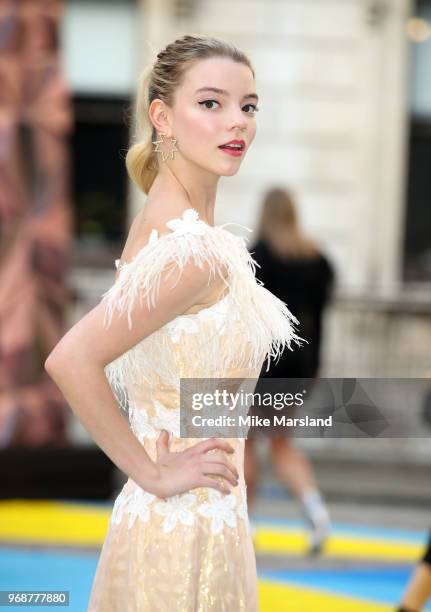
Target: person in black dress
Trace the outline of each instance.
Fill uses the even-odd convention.
[[[322,333],[322,316],[331,294],[335,278],[333,266],[316,244],[303,233],[299,225],[297,211],[291,194],[284,188],[273,188],[265,195],[256,242],[249,250],[260,267],[256,269],[256,275],[266,288],[286,303],[289,309],[299,319],[299,334],[308,341],[299,349],[284,351],[278,361],[270,365],[270,370],[266,372],[267,362],[264,363],[256,389],[259,390],[259,381],[264,378],[314,378],[318,376]],[[283,433],[269,438],[271,458],[276,475],[283,484],[291,489],[301,503],[304,514],[310,527],[310,552],[319,553],[330,532],[330,520],[328,511],[316,483],[311,463],[303,453],[295,447],[292,441]],[[258,467],[254,451],[255,441],[254,435],[250,431],[245,450],[245,470],[249,505],[251,505],[256,485]]]

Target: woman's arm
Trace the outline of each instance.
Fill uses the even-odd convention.
[[[142,446],[134,435],[125,419],[120,412],[115,398],[102,367],[89,357],[85,358],[82,352],[73,348],[71,344],[63,346],[64,356],[68,360],[63,362],[58,354],[51,354],[45,364],[45,368],[62,392],[68,404],[96,443],[116,465],[139,485],[146,490],[150,489],[152,484],[157,480],[157,469]]]
[[[134,480],[141,487],[160,496],[168,495],[200,486],[211,486],[224,492],[228,491],[227,486],[205,475],[210,473],[224,476],[232,484],[236,484],[236,469],[222,454],[210,456],[219,466],[212,465],[209,472],[208,459],[202,455],[215,447],[228,453],[234,450],[225,440],[204,441],[181,453],[173,453],[176,457],[167,457],[165,438],[158,445],[163,461],[153,462],[135,436],[120,412],[114,395],[104,372],[104,367],[175,317],[180,315],[202,299],[210,289],[208,266],[197,267],[193,262],[187,264],[181,272],[181,282],[175,274],[167,278],[166,273],[161,274],[156,308],[152,308],[136,299],[132,311],[133,326],[129,327],[127,317],[115,313],[108,329],[104,328],[105,306],[102,301],[78,322],[60,341],[45,361],[45,368],[61,390],[68,404],[95,441],[117,466]]]

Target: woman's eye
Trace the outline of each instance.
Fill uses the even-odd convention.
[[[219,105],[218,101],[211,99],[199,102],[200,105],[205,105],[205,108],[211,110],[215,107],[206,106],[206,105],[214,103]],[[252,107],[252,111],[245,111],[248,112],[252,112],[254,113],[259,111],[259,110],[256,105],[252,104],[248,104],[243,108]]]
[[[252,104],[248,104],[245,106],[252,107],[253,111],[254,112],[258,112],[259,110],[256,105]],[[249,110],[248,112],[250,112]]]
[[[214,103],[218,104],[219,103],[215,100],[206,100],[198,103],[201,105],[205,105],[210,103]],[[209,108],[207,105],[206,108]]]

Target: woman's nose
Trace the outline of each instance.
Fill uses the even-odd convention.
[[[237,128],[235,129],[245,130],[247,127],[247,121],[245,117],[241,114],[234,117],[231,122],[231,127],[232,129]]]

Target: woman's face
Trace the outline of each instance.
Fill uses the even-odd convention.
[[[256,122],[255,111],[257,104],[254,79],[251,70],[245,65],[226,58],[209,58],[197,62],[187,69],[182,85],[177,89],[171,116],[172,135],[178,140],[176,147],[185,159],[206,170],[220,176],[231,176],[237,172],[256,134]],[[224,150],[219,147],[233,140],[243,141],[243,147],[241,151]],[[208,87],[224,91],[222,92],[204,89]]]

